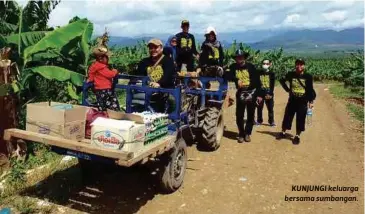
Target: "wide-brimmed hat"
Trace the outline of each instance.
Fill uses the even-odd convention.
[[[96,57],[105,56],[109,57],[112,56],[112,52],[111,52],[105,47],[104,47],[100,46],[102,47],[97,47],[93,49],[93,55]]]

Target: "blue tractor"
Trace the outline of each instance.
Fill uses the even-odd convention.
[[[198,78],[186,77],[181,78],[180,83],[174,89],[154,88],[148,87],[149,78],[144,76],[118,75],[114,82],[114,90],[125,90],[126,98],[125,112],[129,113],[145,111],[155,111],[157,105],[163,105],[162,111],[167,114],[171,122],[168,126],[169,138],[171,142],[171,146],[165,148],[154,155],[152,152],[147,152],[145,157],[154,156],[161,160],[162,165],[161,174],[161,187],[166,192],[175,192],[182,184],[186,168],[187,156],[186,144],[183,135],[186,131],[192,135],[202,149],[213,151],[219,148],[224,129],[223,108],[225,98],[227,94],[227,82],[222,78],[202,77]],[[89,83],[85,83],[83,89],[83,99],[82,104],[86,106],[92,106],[88,98],[88,90],[93,86]],[[206,85],[213,81],[218,82],[219,86],[218,90],[207,90]],[[89,161],[85,161],[82,156],[78,161],[84,169],[89,167],[93,168]],[[192,88],[188,86],[190,81],[200,81],[202,88]],[[160,100],[153,100],[152,97],[157,94],[164,94]],[[142,158],[135,157],[131,163],[143,162]],[[122,166],[129,165],[123,163]]]
[[[114,89],[122,89],[126,91],[126,102],[125,113],[131,113],[149,110],[154,111],[156,104],[165,103],[164,113],[169,113],[169,119],[174,122],[172,126],[181,131],[187,129],[197,143],[200,148],[206,150],[213,151],[219,148],[224,130],[224,122],[223,109],[227,95],[228,85],[227,81],[223,78],[219,77],[180,77],[180,83],[176,85],[175,89],[152,88],[148,87],[149,77],[144,76],[124,75],[119,75],[114,81]],[[92,84],[85,84],[83,91],[83,100],[82,104],[88,106],[92,105],[88,100],[88,90]],[[157,93],[162,93],[166,95],[163,100],[151,101],[151,97]],[[207,85],[212,82],[219,83],[217,90],[207,89]],[[201,88],[189,87],[189,86],[192,81],[199,81]],[[172,98],[174,104],[171,107],[171,103],[168,98]],[[119,83],[124,80],[128,80],[124,85]]]

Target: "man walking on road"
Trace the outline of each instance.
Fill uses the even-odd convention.
[[[261,125],[263,122],[263,118],[262,111],[263,113],[264,104],[265,102],[268,112],[268,121],[270,126],[275,126],[274,117],[274,93],[275,79],[275,75],[273,71],[270,68],[272,64],[269,59],[266,59],[262,61],[262,69],[259,70],[259,76],[261,84],[261,89],[263,93],[264,99],[264,101],[259,104],[257,108],[257,118],[256,125]]]
[[[186,64],[187,71],[191,72],[195,70],[194,63],[194,54],[197,59],[199,56],[196,47],[195,39],[193,35],[189,33],[189,31],[190,25],[188,20],[183,20],[181,24],[182,32],[176,34],[177,42],[177,46],[176,52],[177,50],[177,56],[176,60],[177,66],[178,71],[180,71],[182,66],[182,64]]]
[[[226,79],[229,81],[234,81],[236,85],[237,90],[236,95],[236,122],[238,127],[239,133],[238,142],[243,143],[244,141],[249,142],[251,141],[250,135],[251,135],[254,123],[254,117],[256,104],[260,103],[262,101],[261,90],[261,86],[257,72],[254,65],[246,61],[248,57],[248,53],[246,53],[241,50],[237,50],[234,57],[236,62],[231,65],[226,75]],[[244,125],[244,113],[247,108],[247,116],[246,125]]]
[[[305,131],[305,121],[308,108],[313,108],[313,102],[316,98],[316,94],[313,88],[313,77],[309,74],[304,72],[305,66],[305,62],[301,59],[297,59],[295,63],[295,72],[289,72],[280,82],[285,91],[289,93],[289,99],[285,111],[284,118],[282,124],[282,132],[278,135],[277,139],[281,139],[286,137],[286,130],[291,130],[292,123],[295,113],[296,115],[296,135],[293,140],[293,144],[298,145],[300,142],[300,136],[301,132]],[[289,86],[285,83],[288,82]]]

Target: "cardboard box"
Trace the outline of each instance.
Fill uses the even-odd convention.
[[[143,151],[144,147],[145,129],[145,124],[137,124],[136,122],[128,120],[118,120],[107,118],[98,118],[92,123],[91,136],[91,144],[108,149],[124,151],[129,152],[133,152],[137,154]]]
[[[115,111],[108,109],[107,110],[107,111],[109,118],[117,120],[125,120],[134,121],[139,124],[144,124],[143,118],[141,116],[130,113],[127,113]]]
[[[50,102],[41,102],[39,103],[35,103],[27,104],[26,130],[43,134],[47,134],[53,136],[80,141],[84,139],[85,135],[86,107],[77,105],[72,105],[72,109],[58,109],[53,107],[64,103]]]

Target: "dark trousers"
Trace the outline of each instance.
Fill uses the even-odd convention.
[[[296,130],[298,135],[301,131],[305,131],[305,122],[307,111],[307,101],[301,100],[290,100],[289,98],[289,100],[286,107],[284,117],[282,124],[282,129],[285,130],[291,130],[292,123],[295,113],[296,115]]]
[[[194,64],[194,60],[193,56],[189,57],[178,57],[176,61],[177,65],[177,70],[180,71],[182,66],[182,64],[186,64],[187,70],[187,71],[192,72],[190,71],[195,71]]]
[[[253,102],[247,102],[249,103],[242,102],[236,95],[236,121],[239,132],[239,136],[242,137],[244,137],[247,133],[247,135],[251,135],[254,123],[255,105],[255,103]],[[244,115],[246,108],[247,110],[247,117],[246,124],[244,124]]]
[[[266,100],[265,98],[258,106],[257,109],[257,122],[259,123],[263,123],[263,117],[262,113],[263,113],[264,104],[265,102],[268,111],[268,115],[269,119],[268,120],[269,124],[275,123],[274,122],[274,98]]]

